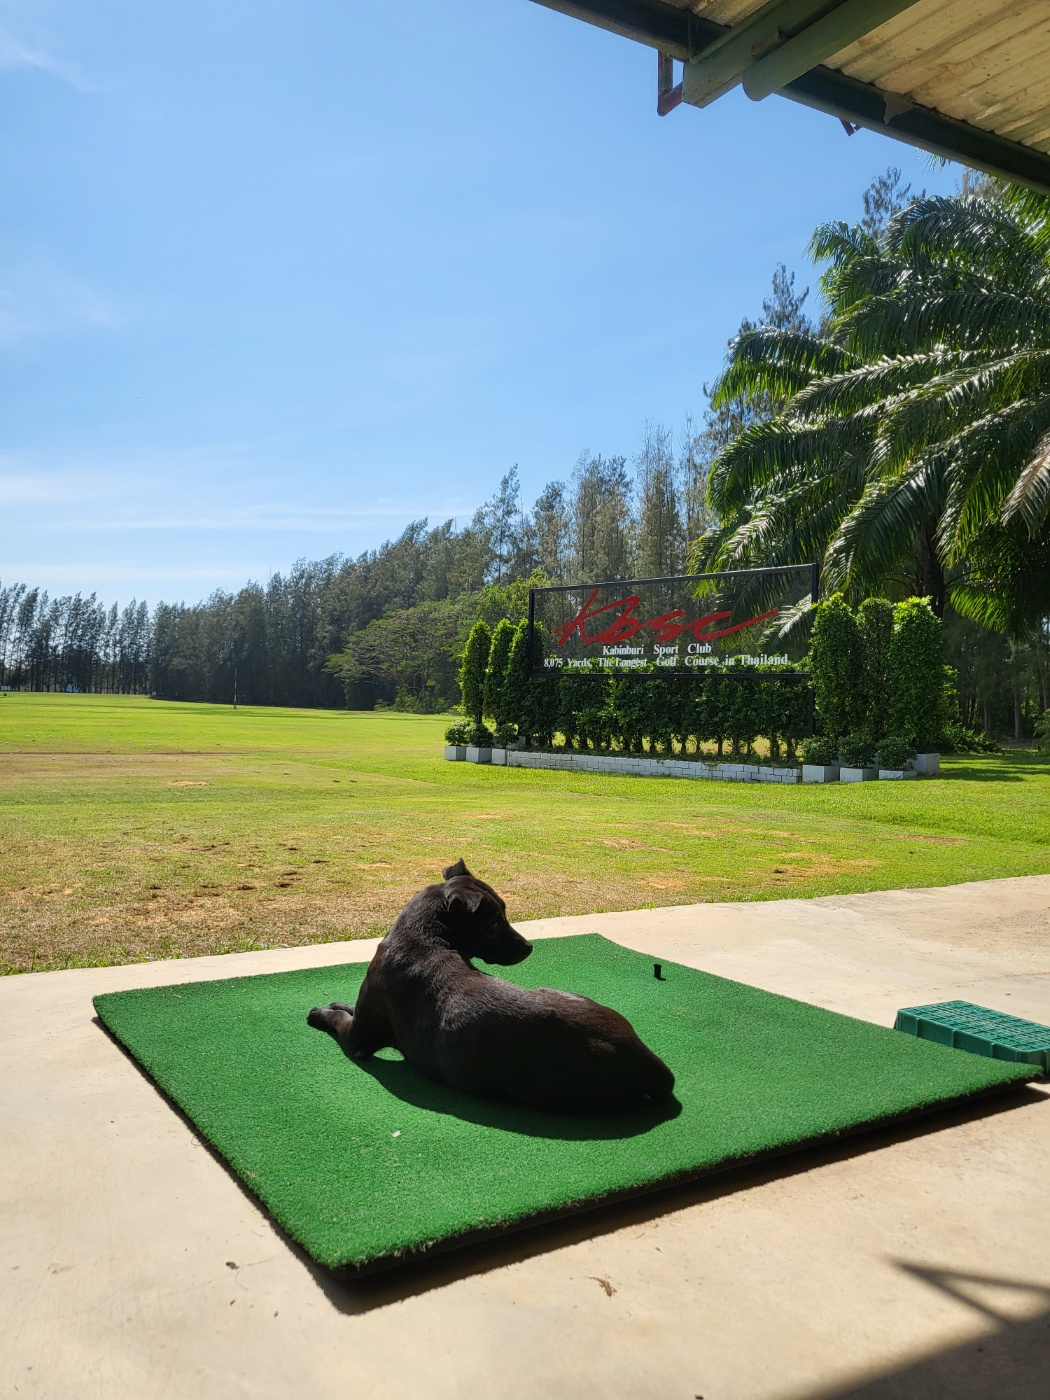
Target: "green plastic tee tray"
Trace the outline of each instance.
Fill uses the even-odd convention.
[[[354,999],[366,967],[359,963],[105,994],[93,1001],[101,1021],[182,1110],[292,1238],[328,1269],[361,1272],[573,1212],[1019,1085],[1038,1071],[968,1055],[664,960],[662,980],[654,978],[652,959],[593,934],[538,940],[529,959],[498,972],[521,986],[547,986],[581,993],[620,1010],[677,1074],[675,1111],[652,1110],[584,1120],[471,1097],[421,1078],[392,1050],[361,1063],[348,1060],[330,1037],[306,1026],[306,1014],[313,1004]]]
[[[950,1002],[902,1009],[897,1013],[895,1028],[919,1038],[991,1058],[1036,1066],[1046,1073],[1050,1070],[1050,1028],[964,1001]]]

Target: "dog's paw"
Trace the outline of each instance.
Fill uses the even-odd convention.
[[[314,1006],[307,1016],[308,1025],[335,1035],[346,1029],[352,1019],[354,1008],[346,1003],[334,1002],[326,1006]]]

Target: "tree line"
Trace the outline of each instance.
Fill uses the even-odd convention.
[[[821,271],[819,308],[781,263],[759,311],[741,323],[699,423],[687,420],[679,433],[648,423],[632,456],[583,453],[566,479],[550,482],[527,507],[515,467],[467,523],[414,521],[399,537],[353,559],[337,555],[190,605],[132,603],[121,610],[78,595],[52,599],[19,583],[0,588],[0,682],[15,688],[135,692],[182,700],[362,708],[384,705],[434,712],[459,702],[458,663],[474,620],[517,622],[524,614],[529,583],[594,581],[817,561],[825,595],[839,590],[854,609],[869,596],[930,598],[955,676],[959,719],[965,726],[1021,738],[1050,707],[1050,316],[1050,199],[971,176],[952,197],[915,196],[892,168],[865,192],[862,220],[823,225],[810,249]]]
[[[504,475],[494,495],[466,523],[413,521],[398,538],[357,556],[298,562],[291,571],[233,592],[217,591],[198,604],[131,602],[123,610],[100,603],[95,594],[52,598],[41,589],[0,582],[0,682],[14,689],[144,693],[166,699],[249,704],[366,708],[384,704],[435,712],[457,703],[459,654],[475,617],[524,616],[529,583],[683,572],[690,545],[705,523],[703,435],[687,422],[676,442],[669,429],[649,423],[634,458],[583,453],[568,480],[550,482],[529,508],[524,501],[516,466]]]
[[[144,693],[149,681],[153,619],[146,603],[134,600],[121,611],[115,603],[108,608],[98,602],[95,593],[86,598],[79,594],[51,599],[45,590],[18,583],[5,587],[0,583],[0,683],[19,689],[40,690],[75,689],[85,691],[128,694]]]

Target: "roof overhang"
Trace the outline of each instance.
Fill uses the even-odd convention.
[[[1050,7],[1042,0],[973,0],[961,9],[955,0],[746,0],[701,0],[692,8],[659,0],[536,0],[541,4],[651,47],[684,64],[684,79],[662,111],[679,101],[703,107],[739,83],[757,101],[773,92],[831,115],[852,126],[863,127],[1005,179],[1050,194],[1050,108]]]

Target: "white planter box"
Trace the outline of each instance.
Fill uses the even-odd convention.
[[[445,759],[449,761],[464,761],[466,757],[466,747],[461,745],[446,745],[444,752]]]
[[[914,769],[900,770],[891,770],[879,768],[878,775],[879,780],[902,780],[916,777],[917,775]]]
[[[486,764],[492,762],[492,747],[466,746],[465,757],[467,762]]]
[[[840,782],[855,782],[877,780],[879,772],[877,768],[872,767],[858,768],[850,768],[842,765],[839,772]]]
[[[494,747],[490,750],[491,756],[490,761],[493,765],[506,766],[507,762],[507,749]]]
[[[802,769],[802,782],[807,783],[826,783],[840,780],[840,767],[836,764],[827,765],[803,764]]]
[[[940,774],[940,753],[923,753],[916,755],[912,762],[914,772],[928,776],[935,776]]]

